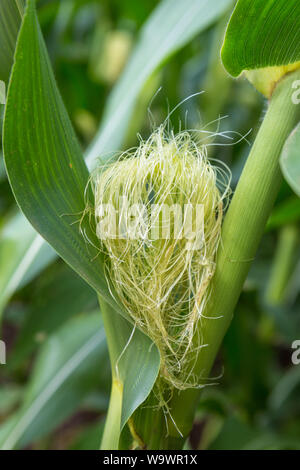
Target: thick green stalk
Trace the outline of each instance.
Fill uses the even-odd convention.
[[[212,293],[205,314],[210,319],[202,318],[200,326],[203,342],[209,346],[200,350],[194,372],[198,374],[200,383],[208,383],[207,379],[223,338],[231,322],[234,310],[251,264],[254,258],[268,218],[279,190],[282,179],[279,164],[279,159],[283,145],[300,118],[300,107],[292,103],[293,82],[300,79],[300,70],[285,77],[277,86],[270,101],[268,109],[240,179],[224,221],[222,232],[222,241],[218,252],[215,275],[212,281]],[[175,392],[170,404],[172,416],[183,436],[187,436],[192,426],[195,411],[199,398],[199,390],[191,389],[183,392]],[[177,429],[169,418],[168,423],[170,443],[179,436]],[[151,446],[151,436],[148,431],[144,428],[138,431],[143,435],[144,441]],[[165,439],[162,435],[161,448],[167,447]]]

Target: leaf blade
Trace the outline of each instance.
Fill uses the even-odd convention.
[[[0,3],[0,42],[1,46],[0,51],[0,81],[8,82],[9,77],[13,62],[14,51],[18,33],[25,5],[25,0],[2,0]]]
[[[239,0],[236,5],[228,25],[221,54],[223,63],[228,72],[236,78],[244,70],[253,70],[267,67],[288,65],[300,61],[300,3],[296,0],[292,0],[288,2],[281,0],[266,0],[262,3],[261,0]]]

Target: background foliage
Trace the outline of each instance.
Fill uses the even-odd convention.
[[[247,138],[252,144],[264,111],[264,99],[244,80],[233,81],[225,72],[220,62],[220,48],[225,28],[233,3],[220,1],[220,14],[211,13],[210,21],[194,24],[186,38],[179,28],[171,34],[164,54],[146,71],[148,53],[151,58],[155,50],[147,50],[147,32],[155,38],[165,37],[166,22],[155,21],[156,7],[163,11],[170,3],[106,0],[99,1],[85,0],[39,0],[38,14],[59,89],[82,148],[90,160],[100,153],[137,145],[137,132],[147,138],[154,124],[160,124],[177,104],[188,96],[203,90],[204,94],[193,97],[175,110],[171,117],[174,130],[184,127],[223,132],[234,131],[238,133],[209,139],[205,133],[199,134],[202,141],[209,144],[210,156],[224,161],[233,171],[233,190],[249,151],[249,144],[238,136],[251,132]],[[0,305],[3,309],[1,337],[7,344],[7,364],[0,366],[0,446],[41,449],[72,448],[98,448],[107,407],[110,384],[109,360],[95,292],[56,256],[53,251],[28,229],[19,215],[6,176],[1,155],[0,167]],[[227,335],[213,372],[220,385],[206,388],[187,447],[206,449],[230,449],[299,448],[300,420],[300,368],[291,364],[292,342],[300,337],[299,230],[300,208],[299,199],[284,181],[280,193]],[[90,144],[99,131],[101,138],[97,146]],[[8,74],[8,59],[3,77]]]

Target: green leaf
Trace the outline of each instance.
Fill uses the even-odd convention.
[[[243,71],[254,71],[246,75],[263,94],[270,96],[275,85],[283,75],[300,67],[300,4],[298,0],[251,0],[238,0],[228,25],[221,54],[224,66],[232,76],[237,77]]]
[[[285,225],[294,223],[300,220],[300,204],[298,196],[292,196],[279,204],[274,208],[266,226],[266,230],[272,230]]]
[[[4,125],[4,155],[7,172],[14,195],[21,209],[34,227],[53,247],[64,260],[93,287],[99,292],[120,312],[124,314],[122,310],[111,297],[104,274],[98,250],[86,241],[79,228],[79,221],[84,211],[86,204],[84,197],[89,174],[82,157],[81,151],[55,82],[50,62],[37,19],[34,0],[28,0],[27,7],[19,37],[8,95]],[[88,223],[82,226],[87,238],[96,244],[95,236]]]
[[[68,417],[77,410],[87,395],[101,384],[107,383],[108,363],[105,333],[99,312],[85,316],[82,316],[66,323],[63,327],[50,337],[43,346],[37,359],[22,406],[0,429],[0,449],[10,449],[23,447],[48,434]]]
[[[106,332],[112,370],[112,389],[110,403],[101,448],[104,449],[117,449],[121,431],[133,412],[137,409],[139,405],[145,401],[150,392],[157,377],[160,364],[160,357],[157,348],[153,347],[153,344],[150,339],[141,334],[139,330],[131,325],[103,301],[99,298],[101,308],[102,316]]]
[[[238,76],[243,70],[250,70],[272,66],[277,66],[290,64],[300,60],[300,4],[298,0],[263,0],[239,0],[235,8],[228,25],[222,51],[222,57],[223,63],[229,73],[234,76]]]
[[[164,0],[157,6],[141,31],[139,40],[124,72],[109,98],[104,114],[103,122],[98,133],[87,152],[87,162],[90,168],[94,166],[96,158],[106,156],[110,153],[120,149],[137,98],[142,88],[149,77],[169,56],[192,40],[195,36],[208,27],[222,15],[231,4],[232,0],[187,0]]]
[[[284,176],[286,180],[295,193],[300,197],[300,134],[300,123],[291,134],[287,140],[282,151],[280,162],[281,168]]]
[[[38,235],[33,236],[33,229],[20,213],[18,214],[8,222],[1,234],[0,243],[0,318],[4,306],[10,297],[16,289],[21,287],[39,272],[47,264],[55,257],[54,252],[49,246],[45,244],[43,239]],[[25,8],[25,0],[1,0],[0,5],[0,78],[4,83],[8,83],[9,78],[13,62],[17,38]],[[0,181],[6,176],[3,163],[2,154],[0,157]],[[0,85],[0,103],[5,102],[2,98],[1,94],[6,92],[6,87]]]
[[[0,45],[1,43],[0,52],[0,81],[8,82],[9,77],[13,62],[16,41],[24,10],[25,0],[1,0],[0,5]]]

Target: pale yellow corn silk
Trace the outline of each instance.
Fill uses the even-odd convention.
[[[189,132],[167,135],[162,125],[151,136],[146,142],[141,142],[138,148],[121,156],[119,160],[97,169],[92,176],[92,186],[94,190],[96,225],[100,223],[101,207],[108,203],[118,210],[118,228],[124,226],[124,209],[120,198],[126,198],[129,207],[138,204],[146,210],[146,218],[139,236],[134,239],[128,237],[120,238],[103,237],[98,231],[100,248],[106,255],[106,277],[137,327],[147,334],[157,346],[161,356],[160,383],[181,389],[199,386],[193,372],[193,365],[203,346],[200,323],[209,294],[209,284],[215,269],[215,257],[220,239],[224,202],[229,192],[229,176],[227,170],[212,165],[207,159],[206,148],[198,145]],[[162,208],[178,205],[183,209],[187,205],[203,207],[203,224],[193,241],[175,227],[175,216],[170,209],[168,220]],[[153,237],[153,225],[161,231],[165,228],[164,238]],[[203,244],[194,245],[204,230]],[[192,230],[199,229],[193,217]],[[197,328],[198,340],[193,339]],[[153,217],[153,203],[157,209]],[[172,222],[168,228],[165,221]]]

